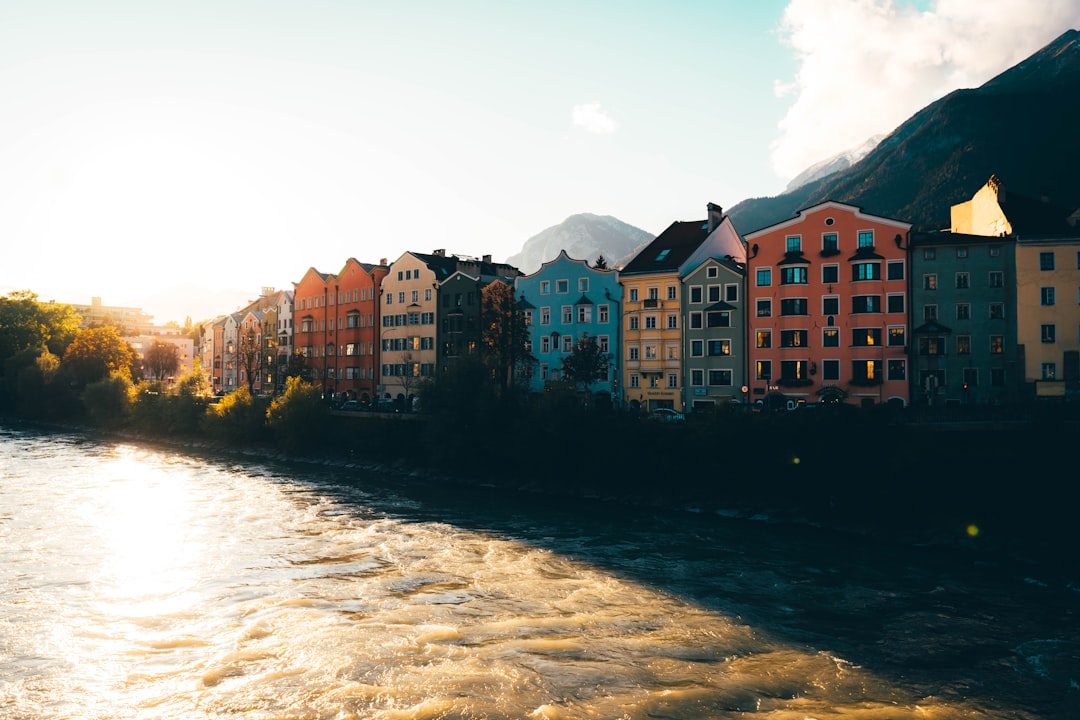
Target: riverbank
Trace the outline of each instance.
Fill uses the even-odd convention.
[[[659,428],[646,424],[632,447],[641,448],[648,439],[665,444],[666,471],[649,462],[634,463],[611,453],[612,473],[600,472],[604,456],[572,456],[553,462],[560,472],[547,472],[545,462],[529,462],[495,473],[492,465],[474,465],[475,472],[433,467],[427,454],[384,453],[373,457],[348,444],[311,453],[287,452],[271,443],[238,443],[200,437],[164,437],[127,430],[105,430],[69,424],[50,424],[7,418],[5,424],[43,432],[71,432],[109,441],[121,441],[209,456],[329,469],[384,479],[389,484],[498,490],[512,513],[536,497],[605,504],[616,515],[623,508],[647,508],[752,521],[801,524],[890,543],[951,547],[1034,562],[1071,562],[1072,534],[1064,465],[1049,466],[1042,472],[1024,472],[1021,449],[1034,439],[1034,429],[966,427],[949,430],[946,441],[926,427],[863,427],[870,437],[887,430],[907,452],[891,452],[856,433],[824,444],[822,436],[834,436],[841,428],[827,425],[804,427],[771,420],[737,443],[744,459],[740,462],[716,447],[678,462],[677,455],[700,443],[702,428]],[[381,437],[424,425],[389,422],[374,432],[368,419],[366,429]],[[774,433],[786,428],[785,446],[763,456],[761,448],[775,445]],[[1040,429],[1036,435],[1045,443],[1053,443],[1059,430]]]

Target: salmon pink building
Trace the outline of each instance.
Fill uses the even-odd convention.
[[[763,400],[765,405],[843,401],[856,404],[894,403],[909,404],[907,239],[911,224],[867,214],[855,206],[829,201],[798,212],[794,218],[745,235],[749,248],[747,270],[749,367],[747,374],[750,400]]]

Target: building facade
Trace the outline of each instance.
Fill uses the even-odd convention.
[[[516,279],[515,288],[530,334],[531,351],[537,362],[528,381],[529,391],[540,392],[564,380],[562,370],[563,360],[573,352],[576,341],[586,336],[595,339],[599,350],[609,356],[609,376],[591,384],[588,389],[590,393],[609,393],[616,407],[621,404],[619,388],[620,366],[619,338],[621,289],[617,272],[611,269],[591,267],[587,261],[570,258],[564,249],[555,259],[545,263],[536,272]]]
[[[732,401],[746,402],[747,398],[745,370],[747,364],[745,306],[744,299],[745,267],[737,262],[722,258],[709,258],[682,277],[684,344],[682,350],[685,383],[688,395],[688,409],[692,412],[707,411]]]
[[[908,338],[907,236],[911,224],[863,213],[859,207],[829,201],[798,212],[794,218],[748,234],[747,289],[750,361],[748,376],[751,398],[765,403],[839,401],[867,404],[893,402],[909,404]]]

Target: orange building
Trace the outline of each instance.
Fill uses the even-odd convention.
[[[911,224],[863,213],[859,207],[829,201],[798,212],[794,218],[746,235],[750,249],[747,266],[749,383],[751,400],[764,400],[766,405],[840,400],[857,404],[899,402],[906,406],[909,399],[907,356],[908,329],[907,237]]]
[[[388,270],[385,260],[376,265],[359,262],[351,257],[338,274],[323,274],[311,267],[294,287],[294,347],[305,356],[310,380],[321,386],[326,397],[345,397],[367,401],[374,398],[378,381],[379,359],[378,334],[379,312],[379,287]]]

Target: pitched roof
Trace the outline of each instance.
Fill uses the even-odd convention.
[[[1068,224],[1069,210],[1053,204],[1048,199],[1028,197],[1010,190],[999,195],[998,203],[1012,228],[1013,233],[1021,237],[1028,236],[1074,236],[1077,230]]]
[[[708,224],[706,220],[685,222],[681,221],[674,222],[639,253],[621,270],[621,274],[655,273],[676,271],[708,237]]]

